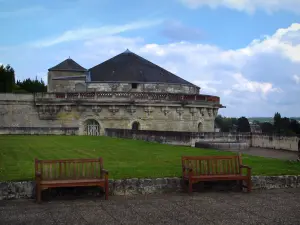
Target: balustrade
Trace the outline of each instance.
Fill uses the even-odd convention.
[[[35,94],[36,99],[93,99],[97,99],[110,98],[114,97],[117,98],[143,100],[159,100],[180,101],[202,101],[215,103],[219,103],[220,98],[216,96],[204,95],[187,95],[179,94],[163,93],[131,92],[133,93],[125,92],[71,92],[67,93],[39,93]]]

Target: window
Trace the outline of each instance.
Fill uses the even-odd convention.
[[[132,89],[137,89],[138,84],[136,83],[132,83]]]
[[[138,121],[137,123],[136,121],[132,123],[132,130],[139,130],[140,129],[140,125]]]
[[[203,132],[203,125],[200,121],[200,123],[198,123],[198,132]]]

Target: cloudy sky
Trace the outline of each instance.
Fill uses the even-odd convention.
[[[219,112],[227,116],[273,116],[277,110],[284,116],[300,116],[300,0],[153,0],[54,0],[50,1],[30,0],[0,0],[0,63],[9,64],[15,69],[17,79],[21,79],[38,77],[46,80],[47,70],[69,56],[83,66],[89,68],[128,49],[165,68],[185,79],[200,86],[202,93],[220,96],[222,104],[227,106]]]

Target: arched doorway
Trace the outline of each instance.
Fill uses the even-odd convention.
[[[89,119],[85,121],[85,134],[89,136],[99,136],[100,134],[100,126],[98,122],[96,120],[92,119]]]
[[[198,132],[203,132],[203,126],[202,122],[199,122],[198,125]]]
[[[139,130],[140,128],[140,123],[136,121],[132,123],[132,130]]]

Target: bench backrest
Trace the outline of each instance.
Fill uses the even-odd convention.
[[[41,160],[35,159],[35,173],[40,172],[42,180],[61,180],[84,179],[99,178],[103,178],[101,171],[103,168],[103,161],[101,157],[97,159],[75,159],[53,160]]]
[[[230,175],[241,174],[242,170],[241,172],[240,165],[242,164],[242,160],[240,155],[235,155],[231,156],[182,156],[182,166],[192,169],[193,173],[193,175]],[[188,176],[189,171],[183,170],[184,174],[182,175],[187,176]]]

